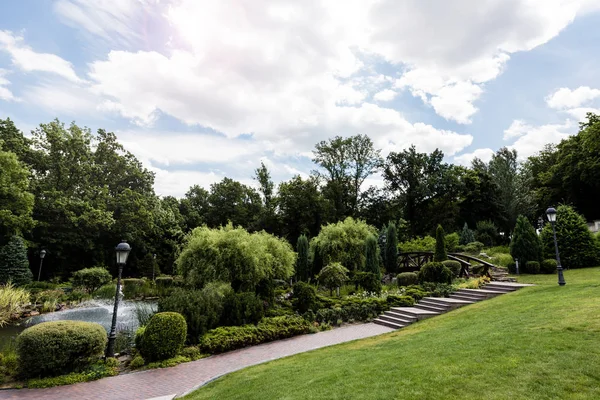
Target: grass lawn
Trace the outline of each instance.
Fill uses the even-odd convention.
[[[482,302],[418,323],[396,332],[297,355],[241,370],[219,379],[191,394],[186,399],[487,399],[600,399],[600,267],[565,271],[566,286],[558,287],[556,275],[521,276],[520,281],[539,285]]]

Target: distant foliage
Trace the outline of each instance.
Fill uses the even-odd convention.
[[[596,266],[600,264],[600,246],[589,230],[583,217],[576,212],[572,207],[563,205],[557,208],[557,216],[555,226],[558,245],[562,266],[566,268],[580,268]],[[545,258],[555,258],[555,250],[551,224],[549,222],[543,229],[540,236],[543,244],[543,253]]]
[[[92,293],[101,287],[111,282],[112,281],[112,277],[106,269],[102,267],[94,267],[92,268],[88,268],[77,271],[73,274],[72,282],[74,287],[79,287],[84,289],[88,293]]]
[[[526,217],[519,215],[517,219],[510,246],[510,252],[513,259],[518,259],[520,263],[524,265],[529,261],[540,261],[542,258],[542,246],[541,241],[535,230]]]
[[[441,262],[429,262],[422,266],[418,274],[419,281],[422,283],[427,282],[439,283],[443,283],[450,284],[452,281],[452,271],[448,268]]]
[[[487,220],[477,222],[476,227],[476,240],[483,243],[485,247],[490,247],[495,246],[498,242],[499,237],[498,230],[496,226],[492,221]]]
[[[440,262],[444,261],[448,259],[446,250],[445,235],[444,228],[439,224],[436,230],[436,246],[434,254],[433,261]]]
[[[348,269],[341,264],[336,262],[328,265],[322,270],[318,277],[319,283],[332,291],[337,288],[341,287],[348,279]]]
[[[472,242],[468,244],[464,247],[465,252],[471,254],[475,255],[479,255],[483,249],[484,245],[483,243],[479,242],[475,241],[477,242]]]
[[[396,227],[394,223],[390,222],[387,227],[386,236],[385,258],[386,262],[385,267],[388,273],[398,271],[398,239]]]
[[[401,252],[412,252],[431,251],[435,251],[436,239],[431,236],[426,236],[424,237],[418,237],[414,239],[407,241],[399,243],[398,247]]]
[[[475,241],[475,237],[474,233],[470,228],[469,230],[468,226],[466,222],[465,223],[462,230],[460,234],[460,238],[459,243],[461,245],[465,245],[467,244]]]
[[[0,249],[0,284],[5,284],[10,282],[17,286],[26,285],[32,281],[32,273],[29,267],[29,262],[27,256],[27,249],[22,238],[18,236],[12,236],[8,243]]]
[[[307,238],[305,235],[301,235],[298,239],[296,248],[298,253],[296,265],[296,274],[299,280],[307,282],[311,278],[311,274],[309,260],[309,243]]]
[[[157,263],[152,254],[146,253],[140,262],[139,268],[141,275],[149,279],[158,277],[161,273]]]
[[[447,234],[445,237],[446,251],[451,253],[456,251],[459,245],[460,239],[460,237],[458,233],[454,232],[455,233]]]
[[[187,334],[187,325],[184,317],[180,314],[173,312],[162,312],[153,315],[145,329],[141,338],[141,348],[139,349],[145,361],[155,361],[164,360],[175,356],[182,350]]]
[[[217,229],[210,229],[206,227],[195,228],[188,237],[180,256],[177,261],[177,267],[187,283],[199,288],[204,287],[207,283],[215,281],[229,282],[236,292],[254,291],[261,280],[266,279],[277,279],[288,280],[294,273],[294,266],[296,262],[296,254],[287,241],[264,232],[250,233],[241,228],[235,228],[231,224]]]
[[[313,253],[317,247],[325,265],[336,262],[341,264],[352,270],[361,270],[365,262],[365,241],[367,237],[377,234],[377,230],[363,221],[349,217],[344,220],[334,224],[330,224],[323,226],[318,236],[311,239],[310,243],[311,253]]]

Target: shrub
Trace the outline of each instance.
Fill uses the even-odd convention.
[[[181,354],[183,356],[189,359],[190,361],[194,361],[199,359],[203,357],[198,347],[194,346],[190,346],[182,349]]]
[[[150,290],[150,286],[149,282],[144,279],[131,278],[127,278],[122,280],[123,290],[124,297],[128,299],[134,299],[138,297],[143,294],[148,294],[146,293]]]
[[[529,261],[525,263],[525,272],[526,272],[530,274],[538,274],[540,271],[540,263],[537,261]]]
[[[294,309],[303,314],[310,310],[316,309],[317,305],[317,301],[316,292],[315,288],[311,285],[303,282],[297,282],[293,287],[293,301]]]
[[[95,291],[94,292],[93,297],[95,298],[106,299],[114,299],[116,291],[116,284],[114,283],[110,283],[105,285],[104,285]]]
[[[459,261],[451,260],[447,260],[442,262],[442,264],[448,268],[452,273],[454,277],[458,277],[460,273],[461,269],[461,264]]]
[[[347,275],[349,271],[343,266],[339,263],[335,262],[328,265],[322,270],[318,276],[318,281],[332,292],[334,289],[338,288],[344,284],[348,279]]]
[[[10,283],[0,287],[0,326],[2,326],[8,322],[13,314],[19,313],[24,306],[30,302],[30,293],[25,289],[16,287],[11,283]]]
[[[386,300],[388,304],[389,307],[410,307],[414,305],[415,304],[415,300],[413,297],[405,295],[400,296],[394,295],[388,295]]]
[[[431,251],[435,251],[436,239],[430,236],[426,236],[424,237],[418,237],[414,239],[400,243],[399,243],[398,247],[401,252],[410,252]]]
[[[363,221],[349,217],[342,221],[326,225],[322,227],[318,235],[312,238],[310,242],[311,254],[314,254],[315,249],[318,245],[319,253],[323,260],[323,265],[327,265],[333,263],[339,263],[354,271],[361,270],[365,263],[365,241],[368,236],[373,235],[377,235],[377,230]],[[377,249],[377,259],[379,256],[379,249]]]
[[[101,267],[96,267],[92,268],[88,268],[77,271],[73,275],[73,286],[82,288],[88,293],[92,293],[104,285],[108,284],[112,279],[111,275],[105,268]]]
[[[223,302],[223,309],[220,321],[220,325],[229,326],[234,326],[257,323],[264,317],[264,306],[262,300],[253,292],[239,293],[230,292],[225,295]]]
[[[225,352],[248,346],[254,345],[275,340],[282,339],[310,332],[311,324],[303,318],[299,316],[281,316],[283,317],[264,318],[257,326],[251,325],[247,325],[235,327],[220,327],[207,332],[201,339],[200,347],[202,351],[212,354]]]
[[[297,247],[296,245],[298,255],[296,263],[296,275],[300,281],[308,281],[311,277],[309,261],[309,245],[307,237],[305,235],[301,235],[297,241]]]
[[[445,236],[445,240],[446,248],[447,252],[454,252],[456,251],[460,241],[460,237],[458,233],[454,232],[455,233],[448,234]]]
[[[379,280],[380,274],[379,264],[378,249],[377,240],[375,236],[369,235],[365,241],[365,261],[364,270],[365,272],[373,274],[377,280]]]
[[[392,221],[388,225],[386,232],[385,259],[386,264],[385,265],[386,271],[389,273],[398,271],[398,240],[396,226]]]
[[[53,377],[49,377],[38,379],[31,379],[27,381],[27,387],[31,389],[34,388],[45,388],[91,381],[111,376],[114,376],[118,374],[118,367],[113,363],[117,360],[111,359],[106,360],[105,362],[100,361],[81,372],[74,372],[64,375]]]
[[[429,295],[428,294],[427,291],[423,290],[423,288],[416,286],[415,287],[411,287],[407,288],[404,294],[405,296],[409,296],[418,301]]]
[[[32,279],[32,273],[29,267],[29,262],[27,256],[27,249],[23,239],[18,236],[12,236],[7,244],[0,248],[0,283],[5,284],[10,282],[16,286],[21,286],[30,283]]]
[[[452,285],[445,283],[424,282],[422,285],[424,290],[430,294],[427,295],[434,297],[448,297],[456,290]]]
[[[600,245],[596,242],[583,217],[574,211],[571,207],[562,205],[557,208],[556,222],[555,223],[556,233],[560,255],[562,265],[567,268],[578,268],[594,266],[600,264]],[[546,224],[542,231],[540,236],[543,244],[543,253],[545,258],[551,258],[555,256],[555,251],[552,228],[551,224]]]
[[[190,359],[186,357],[181,355],[177,355],[177,356],[169,358],[164,360],[152,362],[147,364],[145,368],[149,369],[164,368],[168,368],[173,367],[182,363],[190,362]]]
[[[140,355],[136,355],[131,361],[128,366],[132,369],[136,369],[140,368],[144,366],[145,362],[144,358]]]
[[[548,274],[552,274],[556,272],[557,270],[557,264],[556,260],[552,259],[545,259],[540,265],[540,269],[541,273]]]
[[[475,241],[475,237],[473,231],[469,229],[467,224],[466,221],[461,232],[460,237],[459,244],[463,246]]]
[[[452,279],[452,272],[443,264],[439,262],[429,262],[422,266],[418,274],[418,278],[421,283],[426,282],[447,283],[451,283]]]
[[[155,279],[155,283],[157,287],[165,289],[170,288],[173,286],[173,277],[169,276],[160,276],[156,278]]]
[[[471,270],[472,274],[479,275],[487,275],[489,271],[489,267],[485,265],[481,264],[475,264],[471,266]]]
[[[514,262],[513,258],[510,254],[506,254],[498,253],[496,254],[495,254],[491,261],[493,264],[507,268],[508,268],[509,264]]]
[[[436,245],[433,260],[435,262],[440,262],[444,261],[448,259],[446,250],[445,235],[444,228],[439,224],[436,230]]]
[[[481,221],[477,222],[476,227],[476,232],[475,237],[478,242],[482,242],[485,246],[490,247],[494,246],[497,243],[499,235],[498,234],[498,230],[495,224],[489,220],[487,221]]]
[[[198,288],[204,287],[207,283],[215,281],[229,282],[236,292],[247,292],[254,291],[259,282],[265,279],[289,279],[294,273],[294,266],[296,262],[296,254],[288,242],[263,231],[254,233],[250,233],[242,228],[235,228],[230,223],[226,226],[216,229],[205,227],[195,228],[189,235],[182,251],[176,262],[178,269],[187,283]]]
[[[397,284],[400,286],[408,286],[413,285],[418,283],[419,281],[417,273],[413,272],[404,272],[397,275]]]
[[[100,324],[80,321],[52,321],[42,323],[26,329],[17,337],[17,352],[19,357],[22,376],[27,378],[59,375],[83,369],[91,365],[103,354],[107,341],[106,331]]]
[[[152,316],[142,336],[140,352],[146,361],[164,360],[176,356],[181,350],[184,344],[187,333],[187,325],[184,317],[180,314],[173,312],[161,312]]]
[[[519,260],[519,262],[525,265],[530,261],[540,261],[542,254],[542,249],[541,242],[534,228],[526,217],[519,215],[517,219],[515,229],[514,229],[510,245],[510,253],[513,258]]]
[[[140,326],[136,331],[134,337],[134,344],[136,348],[139,352],[139,350],[142,346],[142,342],[143,336],[145,332],[146,327],[144,326]]]
[[[484,244],[480,242],[476,241],[477,242],[472,242],[465,245],[464,250],[467,253],[475,255],[479,255],[481,252],[484,246]]]
[[[381,281],[379,275],[374,273],[366,272],[357,272],[354,276],[354,281],[356,285],[362,288],[367,292],[372,293],[380,293],[382,288]]]

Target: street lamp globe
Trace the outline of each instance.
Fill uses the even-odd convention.
[[[46,250],[41,250],[39,256],[40,254],[40,258],[43,259],[44,259],[44,258],[46,254]]]
[[[131,248],[129,244],[124,240],[123,240],[115,247],[116,259],[118,265],[125,265],[129,254],[131,250]]]
[[[546,210],[546,214],[549,221],[552,223],[556,222],[556,220],[557,212],[555,208],[551,207]]]

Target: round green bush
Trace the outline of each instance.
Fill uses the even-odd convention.
[[[536,261],[528,261],[525,265],[525,271],[530,274],[538,274],[540,271],[540,263]]]
[[[541,263],[540,268],[541,273],[548,274],[552,274],[556,272],[557,270],[557,264],[556,260],[552,259],[546,259]]]
[[[61,375],[80,370],[87,367],[96,361],[104,352],[107,341],[107,334],[105,330],[100,324],[80,321],[52,321],[39,324],[26,329],[17,337],[17,351],[20,367],[20,374],[25,378],[31,378]]]
[[[405,295],[400,296],[394,295],[388,295],[387,299],[386,300],[389,307],[410,307],[414,306],[415,302],[415,300],[413,297]]]
[[[136,369],[140,368],[145,365],[145,360],[140,355],[136,355],[131,361],[129,365],[130,368],[132,369]]]
[[[317,307],[317,302],[316,291],[313,286],[307,283],[301,281],[296,283],[293,287],[293,304],[295,309],[301,314],[305,313],[310,310],[315,310]]]
[[[173,312],[162,312],[152,316],[142,336],[140,352],[146,361],[157,361],[167,359],[176,356],[181,350],[184,344],[187,333],[187,325],[185,319],[181,314]]]
[[[418,274],[419,282],[426,282],[445,283],[450,284],[452,281],[452,271],[448,268],[441,262],[429,262],[422,266]]]
[[[460,273],[461,269],[461,263],[457,261],[453,260],[447,260],[442,262],[447,268],[451,270],[453,276],[458,277]]]
[[[397,284],[400,286],[408,286],[416,284],[419,282],[417,273],[413,272],[404,272],[397,275]]]

